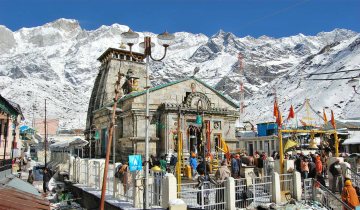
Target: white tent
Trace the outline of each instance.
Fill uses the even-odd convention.
[[[345,145],[360,144],[360,131],[349,131],[350,136],[351,137],[347,139],[341,144]]]

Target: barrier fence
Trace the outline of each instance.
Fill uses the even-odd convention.
[[[279,174],[280,182],[281,191],[285,192],[285,193],[289,192],[293,198],[294,194],[294,190],[293,177],[295,175],[291,174]]]

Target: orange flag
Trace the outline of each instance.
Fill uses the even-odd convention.
[[[323,109],[323,114],[324,124],[327,125],[328,124],[328,120],[326,114],[325,109]]]
[[[281,127],[282,125],[282,118],[281,114],[279,110],[277,110],[278,114],[277,119],[276,117],[276,122],[278,125],[278,127]]]
[[[295,117],[295,113],[292,105],[291,105],[288,117],[287,119],[290,119]]]
[[[275,98],[274,104],[274,108],[273,113],[274,117],[276,117],[277,119],[278,115],[278,106],[277,101]]]
[[[334,116],[333,110],[331,110],[331,123],[334,129],[336,129],[336,124]]]

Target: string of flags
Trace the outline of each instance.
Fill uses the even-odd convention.
[[[282,115],[280,111],[278,103],[276,98],[275,97],[273,111],[273,115],[276,119],[276,124],[277,122],[278,127],[282,127],[283,122]],[[293,107],[291,104],[289,111],[289,113],[287,119],[288,120],[295,118],[295,112]],[[336,124],[333,110],[331,110],[331,118],[330,122],[333,128],[336,129]],[[323,109],[323,116],[324,124],[326,125],[328,124],[328,120],[326,114],[325,109]],[[300,119],[300,121],[305,127],[307,124],[305,122]]]

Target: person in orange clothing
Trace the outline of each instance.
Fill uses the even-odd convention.
[[[355,209],[355,207],[360,205],[359,201],[358,196],[355,189],[352,185],[351,181],[350,180],[346,180],[345,182],[345,186],[342,191],[341,197],[343,202],[344,202],[350,207],[353,209]],[[343,209],[346,210],[345,206]]]
[[[316,167],[316,174],[322,174],[322,168],[323,170],[322,163],[320,157],[321,156],[316,156],[315,165],[316,165],[315,169]]]

